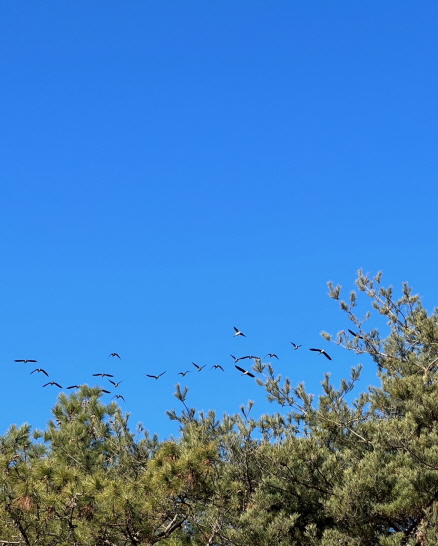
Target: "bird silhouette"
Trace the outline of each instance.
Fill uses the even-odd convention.
[[[223,371],[224,371],[223,367],[220,365],[216,364],[217,365],[213,365],[211,368],[211,369],[215,368],[213,369],[217,369],[219,368]]]
[[[39,368],[34,370],[33,371],[29,373],[32,374],[35,372],[44,373],[48,378],[49,374],[43,369]]]
[[[183,372],[179,372],[178,375],[182,375],[183,377],[188,373],[190,373],[189,369],[188,371]]]
[[[265,359],[267,355],[268,356],[271,358],[275,358],[274,357],[277,359],[279,359],[277,355],[273,353],[267,353],[269,354],[265,355]]]
[[[19,360],[14,360],[14,362],[31,363],[36,363],[37,361],[38,360],[28,359],[17,359]]]
[[[116,389],[120,384],[122,381],[117,382],[117,383],[115,382],[110,379],[109,378],[109,382],[113,384]]]
[[[301,346],[302,348],[302,345],[298,345],[292,342],[290,342],[293,346],[295,351],[296,350],[298,350]]]
[[[327,359],[332,360],[332,359],[325,350],[321,349],[314,348],[310,348],[310,351],[314,351],[320,353],[318,354],[323,354]]]
[[[197,365],[196,363],[192,362],[192,363],[198,370],[199,373],[206,365],[202,366]]]
[[[49,382],[42,386],[45,387],[49,385],[52,386],[56,386],[62,389],[62,386],[57,383],[53,381]]]
[[[239,360],[248,359],[256,359],[260,360],[260,357],[252,355],[245,355],[247,356],[240,357]]]
[[[238,370],[242,372],[242,375],[246,375],[250,377],[256,377],[252,373],[236,365],[235,366]]]
[[[70,389],[76,388],[78,389],[83,387],[85,385],[73,385],[71,386],[70,386],[66,388],[67,390]]]
[[[240,336],[246,337],[246,336],[243,332],[239,331],[239,329],[235,327],[234,326],[235,333],[233,337]]]
[[[108,358],[111,357],[119,357],[117,358],[121,359],[120,355],[117,353],[114,352],[110,354]]]
[[[146,374],[147,377],[153,378],[157,380],[163,375],[167,372],[165,371],[160,374],[158,375],[152,375]]]
[[[122,399],[125,403],[125,400],[123,396],[118,394],[117,394],[111,398]]]
[[[113,375],[104,373],[98,373],[96,374],[91,374],[96,377],[98,376],[103,377],[114,377]]]

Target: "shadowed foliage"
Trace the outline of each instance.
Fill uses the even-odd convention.
[[[278,410],[254,420],[251,416],[252,403],[241,407],[241,413],[217,418],[215,412],[201,413],[187,405],[188,390],[177,385],[175,394],[183,411],[170,410],[167,416],[180,424],[180,436],[162,441],[145,433],[141,425],[132,433],[126,416],[114,401],[106,406],[100,400],[102,389],[83,386],[71,395],[60,394],[46,429],[32,433],[29,425],[13,426],[0,439],[0,538],[33,546],[78,545],[142,545],[273,546],[425,546],[438,544],[438,388],[436,378],[438,363],[438,313],[428,313],[406,283],[399,299],[394,299],[392,287],[382,287],[380,273],[372,279],[360,272],[356,281],[358,290],[343,301],[340,287],[329,283],[330,295],[338,303],[352,325],[335,336],[323,332],[323,337],[356,354],[368,355],[377,366],[381,385],[352,396],[361,372],[359,366],[336,388],[326,374],[317,400],[300,385],[276,374],[273,366],[256,358],[252,369],[269,400],[278,405]],[[373,324],[370,312],[359,318],[355,313],[359,300],[368,297],[373,310],[384,318],[385,336]]]

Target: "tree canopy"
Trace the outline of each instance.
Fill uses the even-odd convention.
[[[177,385],[175,396],[182,403],[182,412],[168,411],[169,418],[179,422],[180,436],[161,441],[141,429],[131,431],[128,418],[114,401],[106,406],[101,401],[101,389],[84,386],[71,395],[61,393],[46,429],[32,431],[29,425],[13,425],[0,440],[0,539],[32,546],[81,545],[244,546],[424,546],[438,543],[438,310],[428,313],[406,283],[398,300],[394,297],[392,288],[382,286],[380,273],[372,278],[359,271],[355,290],[344,300],[339,286],[329,283],[329,293],[348,317],[350,327],[334,336],[323,332],[323,337],[357,354],[368,354],[377,366],[380,384],[352,396],[360,374],[360,365],[336,388],[326,374],[317,400],[300,384],[293,386],[291,380],[277,375],[273,366],[256,359],[252,369],[269,400],[277,405],[277,410],[256,420],[251,415],[252,403],[241,407],[241,413],[218,418],[214,412],[203,413],[187,406],[187,390]],[[359,297],[368,297],[372,310],[385,318],[388,327],[386,336],[374,325],[372,311],[361,317],[355,315]]]

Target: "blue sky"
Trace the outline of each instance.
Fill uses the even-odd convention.
[[[436,305],[437,98],[438,6],[435,2],[166,1],[23,2],[18,0],[0,4],[0,104],[1,180],[0,189],[2,329],[0,358],[3,374],[1,433],[12,423],[45,426],[58,394],[29,364],[16,365],[13,359],[32,358],[64,387],[76,383],[110,385],[91,376],[105,371],[123,382],[115,393],[123,394],[133,427],[139,421],[163,438],[177,431],[164,412],[180,404],[172,396],[179,371],[192,370],[181,383],[189,387],[188,404],[199,409],[233,412],[250,399],[256,401],[255,414],[278,409],[266,402],[265,394],[251,379],[238,375],[230,355],[278,353],[275,369],[318,395],[324,372],[331,372],[335,383],[360,361],[365,366],[359,389],[377,381],[375,365],[324,341],[319,334],[323,329],[334,333],[351,325],[326,294],[328,279],[352,289],[357,268],[384,272],[383,282],[397,287],[408,280],[430,310]],[[333,355],[332,363],[306,350],[320,345]],[[146,374],[167,372],[158,382],[147,378]],[[248,337],[233,338],[233,326],[239,327]],[[107,358],[113,350],[121,355],[121,361]],[[289,341],[305,345],[294,353]],[[192,361],[207,367],[197,374]],[[221,363],[226,372],[208,368]]]

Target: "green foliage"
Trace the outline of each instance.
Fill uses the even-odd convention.
[[[425,546],[438,544],[438,317],[437,309],[428,314],[407,284],[403,284],[401,297],[395,300],[392,287],[381,286],[381,273],[371,278],[359,271],[356,289],[343,301],[341,287],[329,283],[330,296],[336,300],[352,325],[335,336],[324,332],[322,337],[354,353],[369,355],[377,366],[381,384],[351,398],[360,375],[360,365],[336,388],[325,375],[318,399],[306,392],[303,384],[293,385],[290,379],[277,375],[272,365],[256,360],[253,367],[259,385],[279,409],[256,420],[251,415],[253,402],[241,407],[241,413],[218,419],[213,411],[203,413],[187,406],[188,390],[177,385],[175,397],[182,405],[182,413],[172,410],[167,415],[180,424],[180,436],[160,442],[146,433],[140,438],[130,430],[128,418],[114,402],[106,406],[100,401],[101,389],[84,386],[69,396],[61,393],[46,430],[31,432],[30,425],[12,426],[0,440],[0,539],[24,542],[27,546],[116,545],[273,546]],[[355,315],[357,307],[368,298],[374,314]]]

